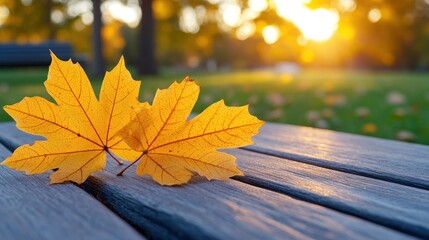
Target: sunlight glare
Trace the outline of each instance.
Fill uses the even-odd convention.
[[[268,2],[265,0],[249,0],[248,3],[249,7],[253,10],[257,12],[261,12],[267,9],[268,7]]]
[[[305,38],[310,39],[308,40],[323,41],[329,39],[336,30],[338,26],[338,22],[339,18],[338,14],[332,11],[321,8],[309,12],[306,19],[303,18],[295,23],[300,30],[303,34]]]
[[[102,8],[102,9],[106,9],[107,12],[115,19],[121,21],[125,23],[130,27],[134,28],[138,26],[141,16],[141,12],[140,8],[130,5],[125,4],[120,2],[112,2],[108,1],[103,3]]]
[[[277,11],[280,16],[285,19],[292,22],[301,31],[305,38],[309,40],[320,41],[324,41],[329,39],[334,33],[338,29],[339,14],[334,10],[320,8],[313,10],[304,5],[310,1],[300,0],[287,1],[281,0],[273,0],[277,7]]]
[[[267,44],[274,44],[278,40],[280,36],[280,32],[278,28],[278,27],[271,25],[267,25],[269,26],[264,27],[263,32],[262,31],[264,40]]]
[[[239,25],[241,18],[241,8],[235,3],[227,2],[223,2],[219,7],[219,12],[221,13],[224,23],[231,27],[235,27]]]

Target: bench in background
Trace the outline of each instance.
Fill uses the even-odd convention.
[[[36,66],[48,66],[51,62],[51,58],[49,52],[51,50],[61,59],[68,59],[72,58],[73,60],[78,61],[82,66],[86,61],[85,57],[79,56],[74,56],[72,47],[70,43],[64,42],[53,41],[44,42],[35,44],[29,44],[7,43],[0,44],[0,67],[13,67]]]

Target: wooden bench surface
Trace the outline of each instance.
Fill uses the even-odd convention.
[[[105,171],[93,175],[83,185],[63,184],[48,186],[47,174],[28,176],[0,166],[0,212],[3,216],[0,221],[0,233],[34,239],[40,238],[49,239],[57,238],[59,232],[65,232],[71,238],[80,236],[125,239],[142,238],[171,239],[398,239],[429,238],[429,146],[397,142],[309,128],[269,123],[261,129],[261,134],[256,137],[254,145],[240,149],[224,150],[237,156],[239,167],[247,175],[226,181],[209,181],[196,176],[190,184],[177,187],[161,187],[148,177],[139,177],[131,170],[121,177],[114,176],[122,167],[109,160]],[[40,138],[23,133],[16,129],[13,123],[1,123],[0,128],[0,143],[9,149],[0,148],[0,156],[4,159],[13,149],[25,143],[30,143]],[[16,227],[21,225],[29,231],[21,231]]]
[[[6,239],[119,239],[125,235],[130,239],[141,239],[141,236],[123,220],[117,216],[101,203],[83,191],[78,187],[72,184],[56,185],[48,186],[48,174],[26,176],[21,173],[2,166],[0,170],[0,238]],[[3,159],[10,155],[10,151],[0,145],[0,158]]]

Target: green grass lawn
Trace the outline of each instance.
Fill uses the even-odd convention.
[[[429,74],[397,72],[387,72],[381,73],[329,70],[305,70],[301,73],[296,75],[284,74],[266,71],[254,71],[223,73],[196,73],[191,75],[202,87],[200,97],[194,111],[199,112],[212,103],[224,98],[227,105],[241,105],[249,103],[251,112],[263,120],[331,129],[338,131],[369,135],[385,138],[407,140],[425,144],[429,144]],[[25,96],[39,96],[48,97],[43,85],[47,72],[47,68],[35,69],[0,69],[0,105],[10,104],[19,101]],[[149,102],[152,98],[157,88],[165,88],[174,80],[182,80],[186,73],[172,72],[166,72],[160,76],[137,78],[142,80],[141,99]],[[12,120],[4,111],[0,109],[0,121],[6,121]],[[101,79],[97,79],[92,82],[97,94],[101,83]]]

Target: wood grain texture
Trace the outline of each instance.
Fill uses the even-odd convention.
[[[429,191],[384,181],[315,166],[285,159],[238,149],[226,151],[238,157],[237,162],[245,174],[245,177],[235,177],[235,179],[257,186],[289,195],[303,200],[321,205],[346,213],[419,237],[429,239]]]
[[[135,176],[133,167],[122,177],[113,176],[122,168],[111,161],[108,161],[107,170],[101,173],[97,173],[81,186],[95,196],[138,229],[143,229],[152,237],[158,238],[215,239],[313,239],[374,239],[382,237],[388,239],[406,239],[412,237],[378,225],[320,206],[296,199],[274,192],[236,181],[217,181],[209,182],[200,178],[194,179],[191,184],[179,187],[162,187],[146,177]],[[10,146],[30,142],[34,139],[24,134],[14,133],[12,139],[7,136],[9,132],[14,132],[13,128],[8,128],[2,136],[2,141],[7,141]]]
[[[361,136],[318,129],[271,123],[268,123],[261,128],[261,133],[254,138],[256,144],[245,148],[245,149],[319,166],[369,177],[425,189],[429,190],[429,146],[401,142]]]
[[[210,182],[200,178],[193,179],[190,184],[178,187],[162,187],[147,177],[136,176],[133,169],[120,178],[114,175],[122,168],[110,161],[105,172],[96,174],[83,184],[83,188],[94,195],[105,203],[119,215],[138,228],[145,229],[152,238],[205,239],[354,239],[368,239],[382,236],[388,239],[403,239],[408,237],[397,232],[327,208],[291,198],[291,197],[236,181],[214,181]]]
[[[21,145],[26,143],[30,144],[37,140],[44,140],[44,137],[28,134],[17,129],[14,122],[7,122],[5,123],[0,123],[0,143],[4,146],[11,151],[12,151]]]
[[[49,181],[47,174],[28,176],[20,172],[15,171],[1,165],[0,170],[0,238],[5,239],[85,239],[144,239],[140,234],[111,211],[83,190],[72,184],[48,185]],[[0,160],[5,159],[11,152],[0,144]]]

